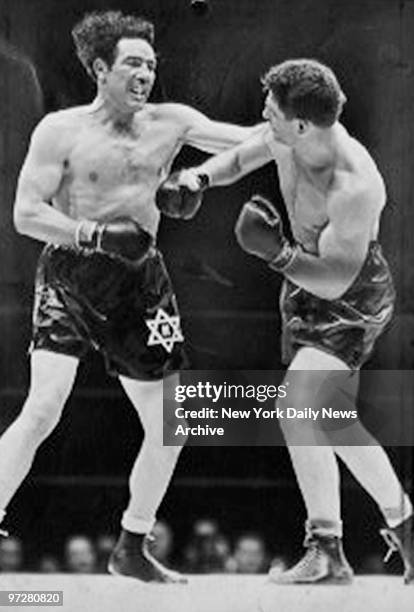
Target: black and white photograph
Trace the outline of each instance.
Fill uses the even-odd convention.
[[[414,605],[414,0],[0,0],[0,609],[84,612],[409,612]]]

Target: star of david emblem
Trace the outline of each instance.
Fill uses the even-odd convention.
[[[147,319],[145,322],[151,333],[148,340],[147,345],[152,346],[161,345],[167,352],[171,353],[176,342],[183,342],[184,340],[180,327],[180,316],[170,316],[161,308],[159,308],[154,319]]]

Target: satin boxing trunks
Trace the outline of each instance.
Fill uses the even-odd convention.
[[[155,380],[165,377],[169,372],[182,368],[185,362],[182,334],[176,300],[161,253],[153,246],[142,263],[127,262],[118,257],[106,253],[72,247],[47,245],[40,257],[36,278],[33,320],[33,336],[31,349],[42,349],[83,358],[90,349],[98,351],[103,357],[107,371],[113,375],[122,375],[139,380]]]
[[[305,346],[314,347],[337,357],[354,370],[359,369],[371,354],[375,341],[390,321],[393,311],[395,299],[395,293],[391,273],[378,242],[371,242],[365,261],[355,281],[342,297],[332,300],[322,299],[299,287],[289,280],[285,280],[280,297],[280,305],[282,317],[282,358],[284,363],[289,363],[298,349]]]

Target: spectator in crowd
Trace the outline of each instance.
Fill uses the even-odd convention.
[[[195,522],[192,529],[192,536],[184,551],[184,558],[183,571],[187,573],[214,573],[223,572],[225,568],[225,562],[222,555],[223,536],[220,534],[217,523],[213,520],[209,519],[200,519]]]
[[[60,561],[53,555],[49,554],[45,554],[40,557],[36,568],[38,572],[43,573],[58,573],[62,571]]]
[[[233,566],[235,572],[243,574],[258,574],[266,572],[269,568],[270,563],[267,555],[265,543],[261,535],[254,533],[243,533],[237,540],[235,544],[233,557],[232,561],[227,563],[227,570]]]
[[[215,544],[215,548],[218,558],[221,559],[221,563],[224,570],[226,570],[227,564],[231,558],[231,544],[229,538],[223,534],[219,533],[216,537]]]
[[[97,570],[97,558],[95,549],[92,542],[88,537],[80,535],[69,537],[65,544],[64,551],[65,567],[66,571],[71,573],[86,574],[95,573]]]
[[[108,562],[110,555],[116,544],[116,538],[114,535],[105,533],[97,536],[95,543],[95,549],[97,561],[96,560],[98,573],[107,573]]]
[[[270,566],[272,570],[272,575],[275,575],[284,572],[287,568],[287,563],[285,559],[283,557],[279,556],[275,556],[270,562]]]
[[[157,561],[161,562],[165,567],[172,568],[171,557],[173,546],[173,534],[170,526],[165,522],[160,520],[156,522],[152,530],[151,534],[154,538],[150,546],[151,553]]]
[[[0,572],[20,572],[23,568],[23,548],[21,540],[16,537],[9,536],[8,538],[0,538]]]

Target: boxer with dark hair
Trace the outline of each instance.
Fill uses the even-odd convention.
[[[146,539],[174,469],[182,446],[162,446],[163,415],[162,411],[163,385],[176,385],[177,373],[184,362],[183,340],[176,300],[156,239],[160,213],[155,204],[156,192],[168,175],[174,158],[185,143],[214,154],[243,141],[256,130],[215,122],[194,109],[176,103],[154,104],[147,102],[155,80],[157,62],[153,46],[153,24],[143,19],[112,11],[87,15],[72,30],[78,55],[98,89],[93,103],[49,114],[36,127],[19,179],[14,211],[15,226],[20,233],[47,243],[39,262],[33,320],[30,391],[21,413],[0,440],[0,523],[9,502],[29,470],[38,447],[57,425],[75,379],[79,361],[91,349],[103,355],[108,373],[117,376],[138,413],[146,435],[130,477],[130,500],[122,519],[122,532],[110,562],[110,571],[148,581],[181,581],[182,577],[165,569],[150,556]],[[186,203],[186,214],[191,215],[191,207],[199,204],[190,191]]]
[[[238,242],[245,251],[262,259],[285,278],[280,301],[282,320],[282,352],[288,367],[285,383],[290,383],[287,400],[278,400],[279,408],[312,406],[313,401],[324,407],[335,377],[339,378],[347,396],[355,398],[360,368],[372,352],[375,342],[392,317],[395,296],[391,274],[378,242],[380,217],[386,202],[385,185],[374,161],[368,152],[338,121],[345,98],[334,74],[329,68],[313,60],[300,59],[287,61],[270,69],[263,81],[267,94],[263,116],[269,123],[269,132],[253,136],[250,141],[210,159],[199,167],[180,172],[178,184],[200,196],[207,183],[212,186],[229,184],[270,161],[275,161],[294,239],[292,244],[285,235],[279,213],[271,203],[259,196],[254,196],[242,208],[235,230]],[[414,580],[413,509],[385,452],[358,420],[350,427],[331,432],[319,422],[309,431],[301,419],[280,419],[300,488],[307,508],[306,541],[307,552],[298,564],[286,572],[270,574],[273,581],[279,583],[349,583],[354,575],[342,551],[338,455],[378,505],[386,522],[383,533],[392,549],[400,551],[405,567],[404,577],[407,583]]]

